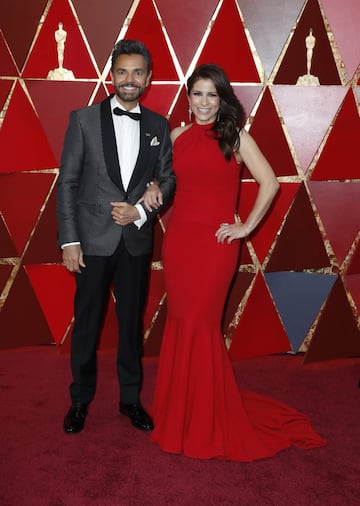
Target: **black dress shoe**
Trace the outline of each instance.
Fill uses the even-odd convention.
[[[65,433],[72,434],[80,432],[83,429],[88,410],[87,409],[87,404],[77,403],[71,406],[68,412],[65,417],[63,426]]]
[[[154,429],[153,419],[149,416],[141,405],[142,404],[127,404],[120,402],[119,407],[119,411],[123,414],[129,418],[133,426],[141,430],[150,431]]]

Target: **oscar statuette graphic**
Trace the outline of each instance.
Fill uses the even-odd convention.
[[[316,39],[313,33],[312,28],[310,28],[309,33],[305,40],[306,48],[306,63],[307,73],[299,77],[296,84],[304,86],[316,86],[320,85],[319,79],[311,74],[311,68],[313,55]]]
[[[57,46],[58,64],[58,68],[48,71],[47,79],[52,80],[71,80],[75,79],[73,72],[63,67],[65,47],[65,44],[67,36],[67,32],[64,30],[62,21],[58,23],[58,28],[55,32],[55,39]]]

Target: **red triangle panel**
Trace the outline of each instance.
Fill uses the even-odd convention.
[[[4,106],[10,92],[12,86],[14,82],[13,80],[0,80],[0,111],[2,110]]]
[[[90,9],[89,0],[71,0],[78,15],[80,23],[83,29],[93,54],[100,70],[102,70],[111,53],[114,42],[117,38],[130,8],[134,0],[124,0],[118,1],[110,0],[92,1]],[[106,30],[100,30],[99,27],[106,27]]]
[[[1,177],[0,194],[1,210],[19,255],[20,256],[39,215],[42,206],[45,200],[55,176],[52,174],[20,174],[3,175]]]
[[[39,220],[23,259],[23,264],[40,263],[62,263],[62,254],[60,248],[57,243],[57,229],[56,206],[56,198],[55,191],[53,191]]]
[[[266,272],[293,270],[298,271],[311,268],[321,268],[329,266],[330,262],[305,188],[303,184],[299,189],[294,202],[285,221],[284,225],[266,268]]]
[[[1,28],[7,42],[19,69],[21,69],[23,65],[33,39],[37,29],[43,12],[47,4],[47,0],[16,1],[10,0],[1,0],[0,5],[0,12]]]
[[[360,157],[358,149],[358,144],[360,137],[360,119],[358,109],[351,87],[348,91],[341,108],[314,170],[311,176],[311,180],[337,180],[360,179]]]
[[[341,55],[342,60],[348,73],[350,80],[359,64],[360,30],[359,32],[360,20],[360,12],[358,0],[342,0],[340,9],[338,3],[333,0],[321,0],[321,4],[324,10],[337,46]]]
[[[360,186],[358,183],[328,182],[313,182],[309,181],[308,185],[328,237],[332,247],[340,265],[342,264],[359,231],[360,215],[360,208],[358,203],[360,202]]]
[[[15,348],[26,346],[33,346],[43,344],[53,344],[53,338],[44,316],[24,270],[21,268],[17,274],[4,305],[0,312],[0,349]]]
[[[339,86],[324,86],[310,87],[288,86],[273,86],[272,91],[284,122],[299,159],[303,172],[306,173],[310,164],[313,159],[315,154],[324,138],[341,104],[346,93],[346,88]]]
[[[197,65],[205,63],[214,63],[220,65],[225,71],[230,81],[235,82],[261,82],[247,38],[245,33],[243,24],[237,8],[237,4],[235,0],[225,0],[220,9],[198,60]],[[224,48],[232,48],[227,51]],[[241,55],[238,59],[235,55]],[[236,60],[236,65],[233,64]]]
[[[358,320],[360,324],[360,274],[351,274],[353,275],[348,275],[344,276],[344,283],[346,288],[350,294],[356,306],[358,315],[359,315]]]
[[[169,2],[169,0],[156,0],[156,4],[160,12],[160,15],[165,25],[168,34],[184,73],[184,75],[193,58],[218,3],[218,0],[200,0],[188,2],[185,8],[183,2]]]
[[[73,299],[75,288],[75,283],[74,276],[67,271],[64,266],[48,265],[27,265],[25,268],[35,293],[37,297],[50,329],[54,340],[59,345],[73,316]]]
[[[297,78],[307,73],[307,60],[305,40],[309,33],[311,27],[316,40],[311,65],[311,74],[318,77],[321,85],[328,85],[341,84],[339,76],[322,15],[319,6],[318,0],[308,0],[288,47],[278,71],[274,79],[274,84],[296,84]]]
[[[18,253],[13,242],[1,212],[1,207],[0,209],[0,258],[6,258],[17,257]],[[0,180],[1,182],[1,177]],[[1,289],[0,292],[1,294]]]
[[[238,360],[244,358],[291,351],[291,346],[280,320],[262,274],[258,273],[253,287],[246,305],[242,314],[238,325],[234,331],[229,352],[231,360]],[[260,314],[258,309],[261,308]]]
[[[129,27],[125,35],[125,39],[138,39],[142,40],[150,51],[153,61],[153,69],[152,80],[178,80],[179,78],[177,73],[158,18],[153,4],[151,0],[140,0],[139,4],[132,19]]]
[[[233,89],[235,94],[238,98],[244,109],[247,118],[248,118],[260,95],[263,89],[263,85],[249,85],[244,84],[240,85],[233,85]]]
[[[269,162],[277,176],[285,176],[298,175],[295,165],[276,110],[268,87],[266,88],[260,104],[250,128],[249,133],[253,136],[262,152]],[[244,178],[251,177],[246,167]]]
[[[1,29],[0,30],[0,76],[11,76],[18,77],[19,73],[15,62],[11,54],[7,45]]]
[[[360,332],[355,321],[354,315],[351,309],[342,283],[340,278],[338,278],[329,296],[324,309],[321,315],[308,349],[304,359],[305,364],[312,362],[318,361],[339,359],[360,356]]]
[[[27,170],[37,170],[55,168],[58,164],[50,147],[48,141],[37,116],[19,83],[17,83],[12,97],[10,101],[0,133],[0,150],[2,154],[0,158],[0,172],[15,172]]]
[[[346,274],[350,275],[355,274],[360,274],[360,240],[357,242],[357,246],[350,260],[349,265],[346,271]],[[359,233],[359,240],[360,238],[360,231]]]
[[[298,183],[281,183],[279,191],[269,211],[257,228],[250,236],[250,240],[254,248],[260,262],[262,264],[272,244],[288,210],[293,200],[299,185]],[[240,192],[239,215],[242,221],[245,221],[252,208],[255,201],[258,190],[258,183],[248,182],[242,182]]]
[[[57,160],[59,166],[65,133],[68,123],[70,111],[87,106],[91,96],[95,88],[95,84],[90,82],[84,82],[33,80],[27,80],[27,86],[30,94],[35,106],[42,125],[45,131],[50,144]],[[56,101],[51,98],[56,96]],[[48,106],[51,102],[51,107]]]
[[[49,71],[59,67],[57,51],[57,44],[55,38],[55,32],[58,28],[59,21],[63,23],[63,28],[67,34],[65,42],[63,68],[73,72],[75,78],[79,79],[86,78],[97,78],[98,74],[91,59],[79,29],[79,27],[67,0],[53,0],[50,7],[30,55],[25,65],[22,73],[22,77],[29,78],[47,78]]]

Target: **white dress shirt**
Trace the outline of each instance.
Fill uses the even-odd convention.
[[[138,157],[140,145],[140,122],[123,115],[121,116],[112,114],[116,140],[122,182],[125,190],[127,190]],[[147,220],[146,213],[140,204],[135,205],[140,214],[140,219],[135,221],[134,223],[139,229]],[[125,109],[116,99],[115,94],[110,101],[111,111],[116,107],[125,110]],[[141,112],[139,104],[130,111],[133,112],[139,113]],[[128,149],[130,145],[132,149]]]

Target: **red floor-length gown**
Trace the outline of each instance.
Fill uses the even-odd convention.
[[[231,245],[218,243],[214,234],[222,222],[233,223],[239,180],[239,167],[235,160],[226,162],[207,125],[194,124],[176,139],[174,146],[174,168],[177,178],[177,187],[173,208],[164,238],[163,256],[168,312],[159,361],[157,381],[152,409],[155,427],[150,437],[165,451],[202,459],[219,458],[241,461],[250,461],[271,456],[280,450],[292,445],[307,448],[325,445],[325,441],[314,432],[307,417],[285,405],[256,393],[239,390],[221,332],[221,321],[224,303],[237,262],[240,241],[236,240]]]

